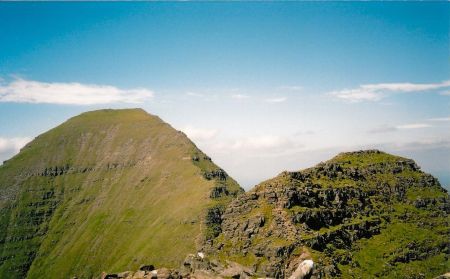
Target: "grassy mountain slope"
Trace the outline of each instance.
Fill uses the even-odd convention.
[[[373,150],[343,153],[328,161],[312,168],[297,172],[285,172],[274,178],[260,184],[250,191],[236,198],[226,209],[223,217],[222,232],[214,241],[210,251],[220,260],[229,259],[250,267],[259,275],[280,278],[290,275],[302,259],[312,258],[317,265],[312,278],[431,278],[449,271],[449,233],[448,214],[450,210],[448,195],[435,178],[421,171],[414,161]]]
[[[20,153],[0,166],[0,278],[43,278],[68,278],[72,276],[87,278],[98,275],[103,271],[135,269],[142,263],[170,266],[178,266],[187,253],[195,251],[202,243],[220,233],[220,225],[214,216],[221,213],[222,208],[236,195],[242,191],[235,181],[219,168],[184,135],[159,119],[139,109],[127,110],[104,110],[84,113],[39,136],[22,149]]]

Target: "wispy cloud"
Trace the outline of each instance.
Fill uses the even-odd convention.
[[[19,150],[29,142],[33,139],[32,138],[26,137],[18,137],[10,138],[0,137],[0,163],[1,165],[4,160],[8,159],[15,154],[19,152]]]
[[[121,103],[141,103],[152,98],[154,93],[146,88],[122,89],[108,85],[85,84],[74,82],[69,83],[47,82],[41,82],[17,78],[9,83],[0,83],[0,102],[35,103],[65,104],[76,105],[89,105],[98,104]]]
[[[356,103],[364,101],[378,101],[385,97],[380,93],[369,90],[364,90],[363,88],[359,88],[357,89],[345,89],[343,90],[330,92],[330,95],[334,96],[345,101],[351,102],[352,103]]]
[[[449,117],[433,118],[427,119],[430,121],[434,121],[443,122],[450,121],[450,115]]]
[[[361,87],[365,89],[372,90],[385,90],[397,92],[414,92],[421,91],[438,89],[443,88],[450,87],[450,81],[443,81],[445,82],[437,83],[384,83],[376,84],[362,85]]]
[[[410,124],[404,124],[395,126],[387,125],[383,125],[370,130],[367,132],[375,134],[380,133],[386,133],[393,132],[401,130],[404,130],[419,129],[432,127],[432,125],[425,123],[412,123]]]
[[[252,157],[263,158],[275,157],[305,149],[305,145],[299,141],[285,136],[267,134],[265,135],[241,137],[227,138],[221,138],[216,141],[205,142],[205,150],[209,150],[212,154],[220,154],[220,156],[230,156],[232,153],[239,157],[243,157],[248,158]]]
[[[206,141],[210,140],[214,138],[218,135],[219,131],[215,129],[207,129],[197,128],[193,126],[189,125],[181,129],[189,138],[195,141]]]
[[[335,91],[329,92],[328,94],[337,98],[353,103],[367,101],[371,102],[378,101],[390,94],[397,93],[419,92],[423,91],[441,89],[450,87],[450,81],[446,81],[439,83],[386,83],[372,84],[360,85],[359,87],[351,89],[346,89]]]
[[[385,133],[393,132],[398,130],[398,128],[394,126],[384,125],[377,127],[369,130],[368,132],[372,134],[376,134]]]
[[[431,125],[430,124],[422,123],[414,123],[412,124],[407,124],[396,126],[397,129],[418,129],[431,127]]]
[[[251,98],[250,97],[249,95],[241,94],[235,94],[231,95],[232,100],[233,99],[240,100]]]
[[[285,97],[278,97],[276,98],[268,98],[264,100],[265,102],[270,103],[279,103],[284,102],[288,99]]]
[[[379,148],[385,150],[395,150],[399,151],[406,150],[423,150],[441,148],[445,148],[450,152],[450,140],[441,138],[430,138],[426,139],[416,140],[404,142],[389,142],[376,145],[372,146],[375,148]],[[445,165],[446,168],[450,165]],[[364,147],[367,148],[369,147]]]

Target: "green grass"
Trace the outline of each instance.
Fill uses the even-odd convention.
[[[228,203],[232,197],[213,201],[208,194],[217,181],[204,179],[202,171],[219,168],[208,160],[196,165],[191,159],[194,155],[203,154],[187,137],[156,117],[138,110],[105,110],[86,113],[76,117],[40,136],[28,145],[16,156],[0,167],[0,193],[13,193],[0,207],[3,214],[0,220],[0,237],[6,241],[0,244],[0,278],[43,278],[68,278],[74,276],[89,278],[100,275],[102,271],[115,272],[126,270],[137,270],[140,264],[170,267],[178,267],[188,253],[193,253],[201,246],[206,229],[204,219],[208,207]],[[93,168],[92,171],[81,172],[73,171],[60,176],[50,177],[34,176],[46,168],[66,165],[76,169]],[[243,191],[231,177],[225,183],[231,192]],[[119,164],[115,169],[107,169],[112,164]],[[52,197],[44,200],[45,194]]]
[[[369,239],[361,239],[356,244],[358,250],[354,254],[354,260],[357,264],[357,268],[349,266],[341,266],[342,274],[342,278],[363,278],[367,275],[386,278],[412,278],[422,272],[428,278],[447,272],[450,263],[444,259],[442,254],[435,255],[431,255],[425,259],[406,263],[393,263],[392,260],[399,255],[400,251],[404,251],[409,243],[416,242],[422,247],[432,247],[437,246],[446,241],[445,236],[435,233],[431,230],[427,229],[423,229],[413,224],[408,224],[397,222],[387,226],[380,235],[376,235]]]
[[[348,152],[339,154],[327,162],[342,163],[344,167],[366,167],[374,164],[387,163],[392,163],[396,162],[400,160],[407,160],[401,157],[382,152]]]

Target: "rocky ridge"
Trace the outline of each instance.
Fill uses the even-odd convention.
[[[450,207],[448,195],[435,178],[421,171],[414,161],[384,153],[377,150],[342,153],[329,161],[299,172],[285,172],[274,178],[259,184],[255,188],[234,200],[226,209],[222,217],[222,232],[206,250],[220,259],[229,259],[247,266],[258,276],[265,277],[285,278],[292,274],[303,254],[309,253],[317,264],[312,278],[350,277],[359,278],[367,276],[407,278],[425,278],[448,271],[449,234],[448,215]],[[372,246],[387,244],[385,251],[371,251]],[[367,258],[366,252],[373,254]]]

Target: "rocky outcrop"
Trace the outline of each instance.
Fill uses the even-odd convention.
[[[426,229],[432,230],[432,224],[449,227],[446,221],[449,204],[448,194],[431,175],[422,172],[414,161],[394,156],[375,150],[368,150],[341,154],[331,160],[312,168],[297,172],[284,172],[274,178],[260,184],[250,191],[238,197],[226,207],[222,216],[221,233],[207,249],[220,258],[230,257],[241,263],[246,263],[257,276],[264,277],[287,278],[293,273],[292,264],[298,257],[299,250],[309,249],[318,259],[310,278],[329,278],[343,275],[342,265],[346,273],[349,268],[357,271],[361,269],[361,263],[354,258],[354,254],[364,247],[365,240],[385,237],[392,226],[398,228],[404,225],[410,228],[421,223],[411,234],[419,234],[419,230]],[[449,242],[445,240],[445,229],[438,237],[439,241],[417,242],[405,246],[401,245],[384,259],[376,259],[382,262],[388,262],[394,266],[382,272],[387,277],[398,264],[424,260],[448,251]],[[419,209],[421,213],[411,213]]]

